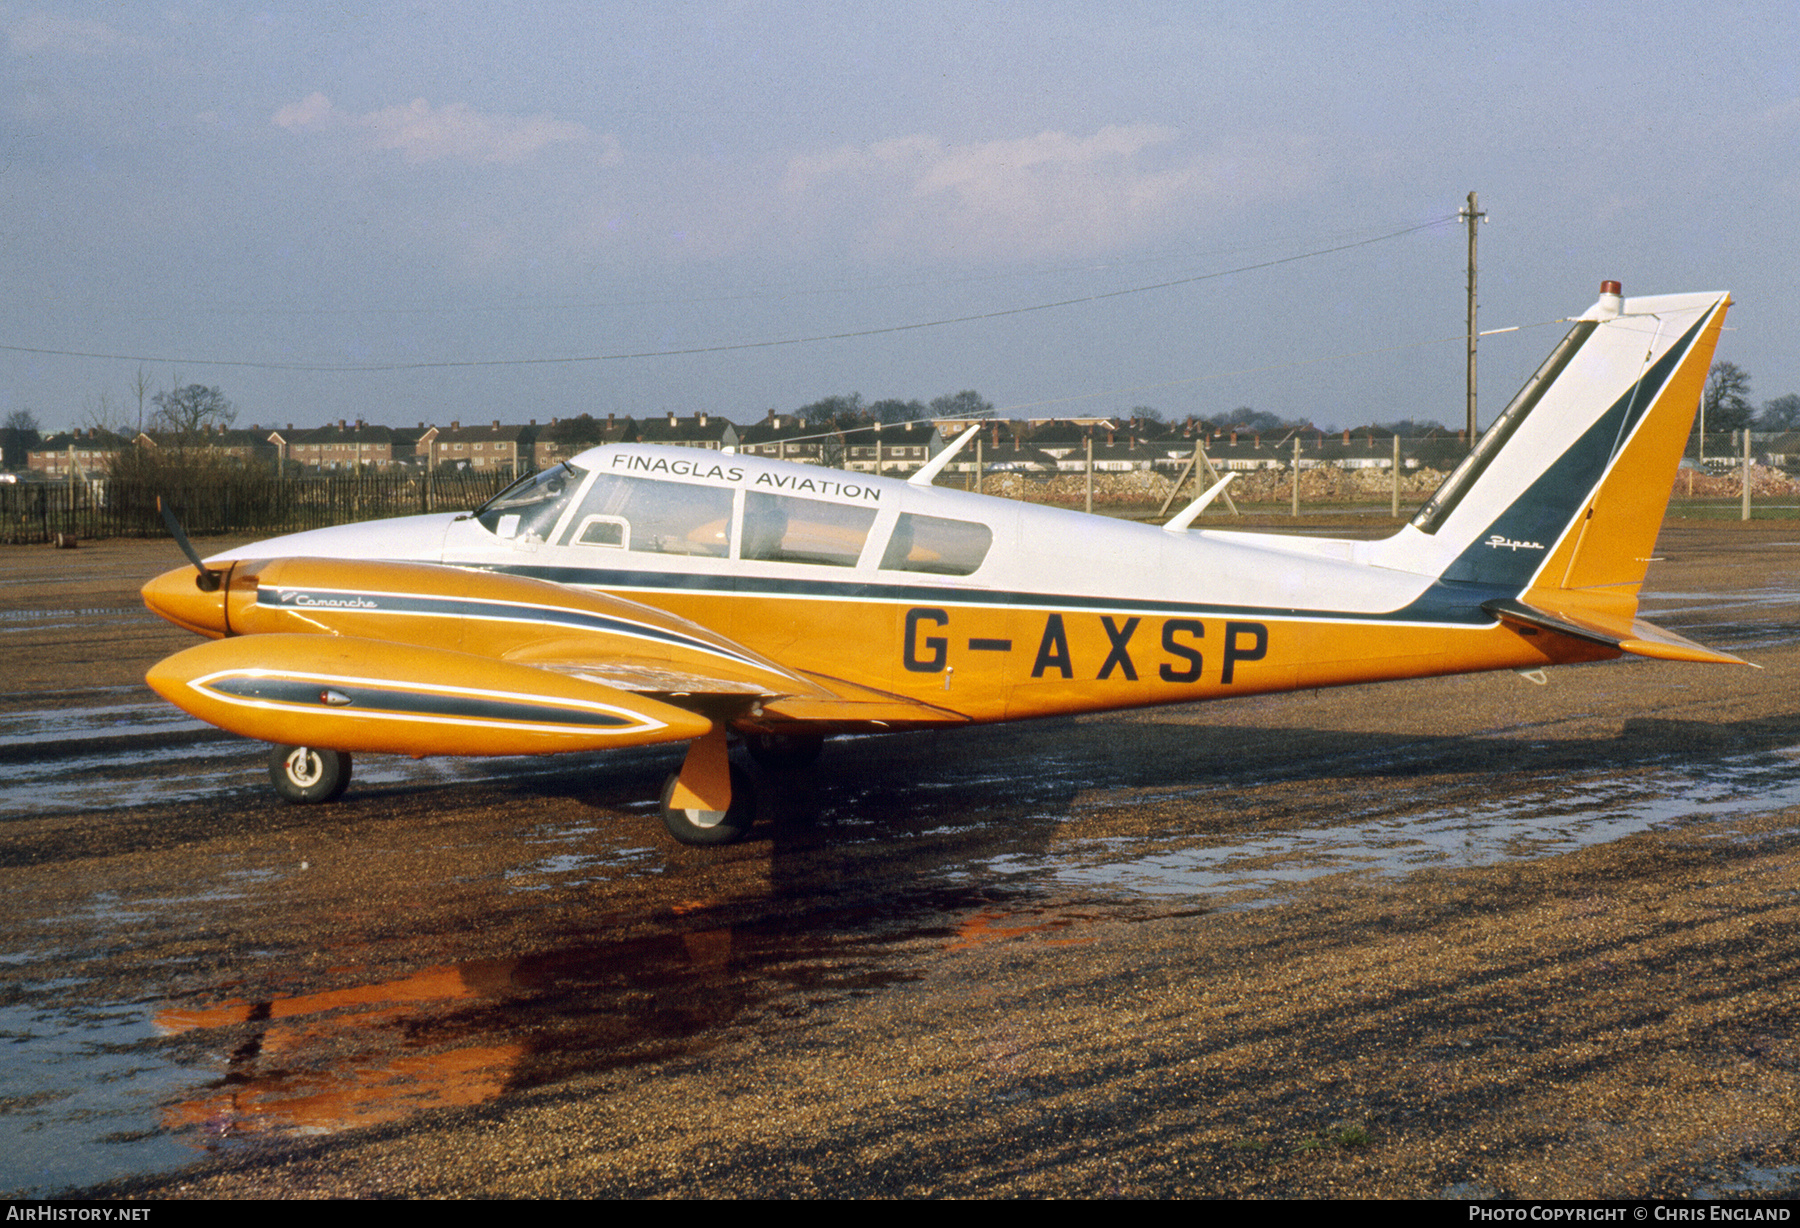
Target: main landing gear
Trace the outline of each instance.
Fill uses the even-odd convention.
[[[754,733],[744,734],[744,743],[752,758],[764,769],[772,771],[795,770],[810,767],[821,755],[824,739],[820,734],[803,734]]]
[[[303,804],[323,803],[335,800],[345,791],[351,779],[352,763],[350,753],[307,747],[275,746],[270,751],[269,768],[271,779],[278,794],[288,802]]]
[[[661,797],[661,813],[666,830],[680,843],[705,846],[729,844],[743,838],[749,831],[756,813],[756,798],[748,774],[728,761],[726,733],[721,725],[708,734],[691,742],[680,773],[669,776]]]

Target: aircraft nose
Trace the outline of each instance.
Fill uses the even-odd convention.
[[[148,608],[171,623],[206,637],[217,638],[227,635],[226,606],[226,586],[220,583],[211,592],[201,586],[202,576],[194,567],[182,567],[164,573],[143,586],[141,594]]]

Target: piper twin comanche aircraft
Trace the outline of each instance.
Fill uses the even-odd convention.
[[[661,799],[666,826],[681,842],[721,844],[744,836],[755,810],[749,775],[727,758],[733,734],[766,766],[805,764],[830,734],[944,727],[1472,671],[1519,670],[1632,655],[1700,662],[1738,661],[1636,619],[1637,599],[1729,300],[1723,292],[1626,299],[1612,281],[1408,526],[1383,541],[1358,541],[1192,529],[1214,488],[1164,526],[1148,526],[931,486],[953,447],[908,481],[692,449],[605,445],[516,483],[473,513],[426,515],[298,533],[200,559],[172,525],[195,566],[165,573],[143,589],[151,610],[212,640],[162,661],[147,676],[156,692],[203,721],[274,745],[270,772],[281,795],[301,803],[334,799],[348,782],[351,752],[513,756],[685,741],[689,749]]]

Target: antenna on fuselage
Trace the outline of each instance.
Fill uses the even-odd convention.
[[[1176,533],[1184,532],[1190,525],[1236,476],[1236,471],[1227,474],[1163,526],[1165,531]]]
[[[961,435],[907,479],[908,484],[923,486],[930,486],[936,477],[965,445],[978,434],[984,422],[977,422],[968,427]]]

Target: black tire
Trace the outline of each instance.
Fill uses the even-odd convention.
[[[819,759],[825,738],[816,734],[776,734],[751,732],[744,735],[744,743],[752,758],[764,769],[772,771],[795,770],[809,767]]]
[[[350,753],[307,747],[276,746],[271,749],[269,761],[270,777],[277,793],[286,801],[299,804],[315,804],[333,801],[342,795],[351,780],[352,764]]]
[[[674,773],[667,778],[661,800],[661,812],[664,824],[670,835],[681,843],[700,846],[715,846],[733,843],[747,835],[755,818],[756,798],[748,773],[734,764],[729,767],[732,797],[728,810],[722,812],[671,808],[670,801],[679,776]]]

